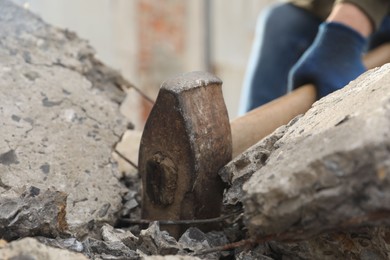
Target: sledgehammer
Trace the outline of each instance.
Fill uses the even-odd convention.
[[[315,87],[310,85],[304,86],[283,97],[257,109],[240,118],[233,120],[230,124],[222,94],[222,82],[216,77],[206,72],[192,72],[170,79],[163,83],[154,106],[146,123],[141,140],[138,165],[143,184],[142,199],[142,218],[150,220],[182,220],[217,218],[220,214],[224,186],[218,175],[218,171],[231,160],[232,156],[240,153],[270,133],[278,127],[289,122],[294,117],[308,110],[316,98]],[[390,60],[390,44],[366,56],[365,62],[368,67],[378,66]],[[178,225],[162,226],[177,238],[186,227]],[[202,226],[204,230],[211,226]]]

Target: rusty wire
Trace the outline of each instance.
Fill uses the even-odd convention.
[[[114,149],[114,152],[120,157],[128,163],[138,170],[138,166],[136,164],[126,157],[120,152],[116,149]]]
[[[156,220],[136,219],[131,219],[123,218],[119,220],[125,222],[123,223],[132,224],[149,224],[156,221],[161,225],[182,225],[199,224],[203,224],[219,222],[237,215],[238,214],[242,214],[242,211],[238,211],[227,215],[220,216],[220,217],[204,219],[183,220]]]

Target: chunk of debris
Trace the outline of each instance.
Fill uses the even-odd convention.
[[[142,230],[139,236],[139,250],[148,255],[173,255],[177,253],[180,249],[178,244],[176,240],[172,237],[171,237],[167,231],[161,231],[158,222],[153,222],[147,230]]]
[[[84,250],[84,254],[93,259],[99,258],[106,259],[139,259],[139,254],[129,248],[123,243],[120,241],[104,241],[92,238],[88,238],[83,242]]]
[[[122,229],[116,229],[111,226],[107,224],[102,227],[102,237],[104,241],[109,242],[120,242],[127,246],[128,247],[133,250],[137,250],[138,243],[139,239],[129,231],[126,231]]]
[[[31,185],[29,188],[24,189],[21,195],[12,194],[7,196],[4,193],[0,198],[0,238],[11,240],[22,237],[33,236],[39,236],[55,237],[65,234],[68,228],[66,217],[66,207],[67,195],[63,192],[48,189],[43,191]]]

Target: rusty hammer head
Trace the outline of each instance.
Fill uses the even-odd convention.
[[[218,175],[218,170],[231,160],[232,152],[232,141],[229,120],[221,89],[222,81],[208,72],[191,72],[179,76],[163,83],[154,106],[147,120],[141,141],[139,156],[139,170],[142,178],[143,188],[142,217],[151,220],[185,220],[210,218],[219,216],[222,200],[223,184]],[[165,227],[173,235],[177,237],[182,231],[180,226]]]

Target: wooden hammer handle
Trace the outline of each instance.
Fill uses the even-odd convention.
[[[246,114],[231,121],[231,127],[233,147],[233,158],[247,149],[257,142],[271,133],[277,128],[287,123],[295,117],[306,112],[316,100],[316,90],[315,86],[311,84],[307,84],[295,90],[290,93],[249,112]],[[390,62],[390,44],[384,44],[366,54],[364,58],[364,63],[368,69],[383,65],[384,64]]]

